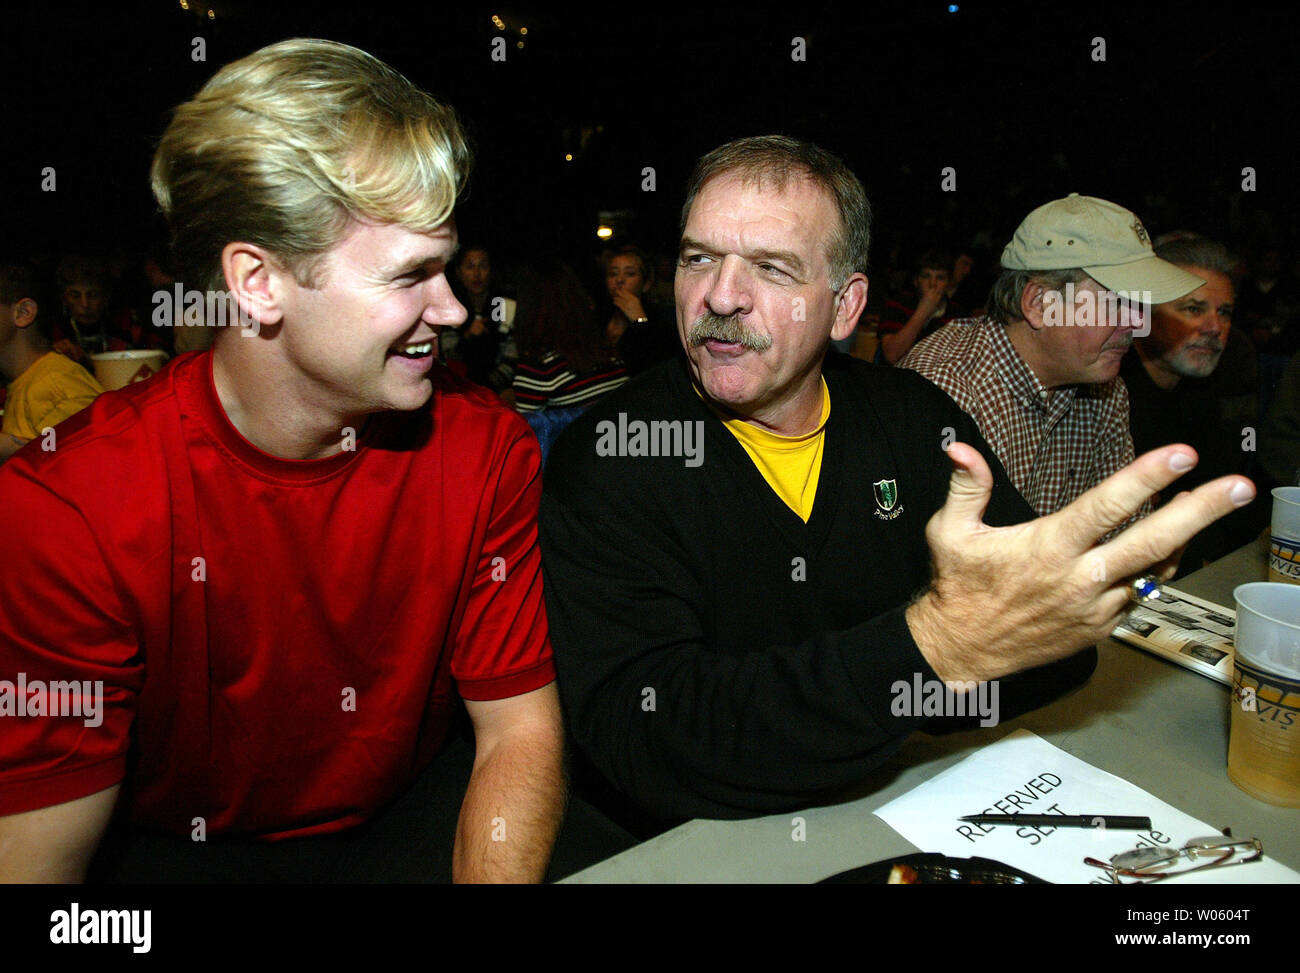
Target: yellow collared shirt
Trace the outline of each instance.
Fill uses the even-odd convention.
[[[724,424],[745,450],[766,482],[787,505],[806,523],[810,517],[815,500],[824,451],[825,429],[830,413],[831,403],[828,389],[822,377],[822,410],[817,428],[803,435],[788,438],[769,432],[740,419],[723,419]]]

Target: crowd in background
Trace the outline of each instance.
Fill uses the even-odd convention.
[[[453,289],[468,313],[463,325],[441,331],[439,355],[447,368],[492,390],[526,417],[545,447],[576,413],[656,363],[682,355],[673,306],[674,253],[649,253],[627,240],[615,240],[570,261],[550,253],[538,253],[525,260],[501,260],[482,239],[465,239],[450,272]],[[1272,462],[1261,466],[1250,430],[1273,426],[1273,435],[1300,441],[1300,416],[1291,416],[1300,397],[1300,369],[1287,367],[1300,347],[1300,254],[1284,245],[1267,220],[1242,225],[1251,238],[1231,241],[1225,277],[1232,291],[1231,322],[1221,357],[1210,375],[1195,383],[1197,399],[1217,421],[1221,442],[1242,441],[1236,471],[1255,477],[1263,488],[1296,482],[1300,472],[1292,448],[1274,449]],[[141,255],[68,253],[32,262],[41,293],[38,328],[53,350],[93,371],[92,355],[105,351],[158,348],[172,355],[209,346],[213,328],[174,327],[172,293],[177,281],[162,247]],[[969,221],[919,220],[900,239],[878,241],[867,306],[855,334],[836,344],[840,351],[883,365],[896,365],[917,343],[949,322],[983,314],[1002,242],[985,229],[959,235]],[[1170,226],[1161,239],[1185,238],[1165,200],[1147,201]]]

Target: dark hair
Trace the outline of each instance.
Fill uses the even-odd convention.
[[[40,337],[48,342],[52,336],[51,315],[44,312],[49,296],[40,276],[31,265],[21,261],[2,261],[0,265],[0,304],[12,305],[23,299],[31,299],[37,304],[37,315],[33,326]]]
[[[56,282],[60,291],[79,283],[95,283],[107,290],[109,282],[109,273],[103,261],[97,258],[74,254],[68,254],[61,260],[56,271]]]
[[[588,371],[608,361],[611,356],[593,325],[593,305],[575,272],[566,264],[557,261],[553,266],[544,267],[540,272],[530,271],[522,285],[515,324],[516,341],[520,357],[539,359],[552,351],[567,357],[577,371]]]
[[[25,264],[13,262],[2,262],[0,266],[0,303],[11,305],[24,298],[38,299],[39,288],[37,275],[31,267]]]
[[[1079,284],[1089,276],[1081,269],[1036,271],[1009,269],[1003,269],[992,285],[987,304],[987,315],[1004,326],[1023,320],[1020,304],[1024,289],[1032,283],[1038,284],[1049,290],[1062,290],[1067,283]]]
[[[709,152],[698,161],[689,178],[680,229],[683,236],[695,197],[707,182],[721,175],[737,173],[746,181],[760,184],[769,183],[782,190],[793,176],[807,178],[829,195],[835,204],[841,222],[830,237],[827,257],[830,264],[831,285],[837,292],[852,273],[866,271],[870,241],[871,209],[861,182],[840,158],[815,145],[784,136],[770,135],[735,140]]]
[[[479,241],[473,241],[468,245],[459,245],[458,252],[455,257],[455,264],[458,266],[471,252],[480,251],[486,254],[491,260],[491,248]]]
[[[951,254],[940,250],[928,250],[918,255],[913,262],[911,276],[916,277],[922,271],[926,269],[942,270],[950,276],[953,268],[953,258]]]
[[[1155,247],[1155,254],[1162,259],[1182,267],[1198,267],[1218,272],[1230,277],[1234,262],[1226,247],[1221,244],[1203,237],[1195,236],[1179,236],[1164,241]]]

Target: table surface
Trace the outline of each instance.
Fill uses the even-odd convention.
[[[814,882],[858,866],[920,851],[872,813],[878,808],[1018,728],[1026,728],[1066,752],[1137,785],[1162,800],[1216,828],[1231,827],[1235,836],[1259,836],[1269,856],[1300,871],[1300,810],[1267,805],[1239,790],[1226,776],[1229,687],[1133,647],[1108,639],[1100,645],[1098,669],[1086,685],[1045,707],[998,726],[941,736],[914,733],[900,751],[857,789],[860,798],[828,806],[740,821],[694,820],[565,879],[570,883]],[[1231,608],[1234,586],[1267,577],[1266,547],[1263,538],[1174,583],[1180,590]],[[790,841],[792,817],[803,817],[809,841]]]

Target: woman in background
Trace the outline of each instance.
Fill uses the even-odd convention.
[[[537,293],[528,313],[521,316],[515,332],[519,353],[513,384],[516,408],[524,414],[544,409],[584,406],[628,381],[628,372],[613,350],[590,328],[591,304],[576,275],[567,265],[560,263],[551,272],[541,275],[534,283]]]
[[[597,309],[597,321],[603,332],[606,345],[613,349],[626,368],[629,375],[634,376],[660,362],[675,357],[681,348],[674,324],[674,314],[665,311],[650,301],[648,295],[653,283],[653,268],[648,256],[637,247],[628,244],[607,259],[605,267],[605,282],[609,300]]]
[[[463,251],[455,266],[452,288],[457,298],[467,309],[467,320],[458,328],[442,328],[439,337],[440,356],[452,370],[474,382],[491,388],[500,393],[510,388],[513,378],[513,361],[516,355],[513,333],[516,302],[500,293],[493,285],[491,258],[486,247],[474,244]]]

